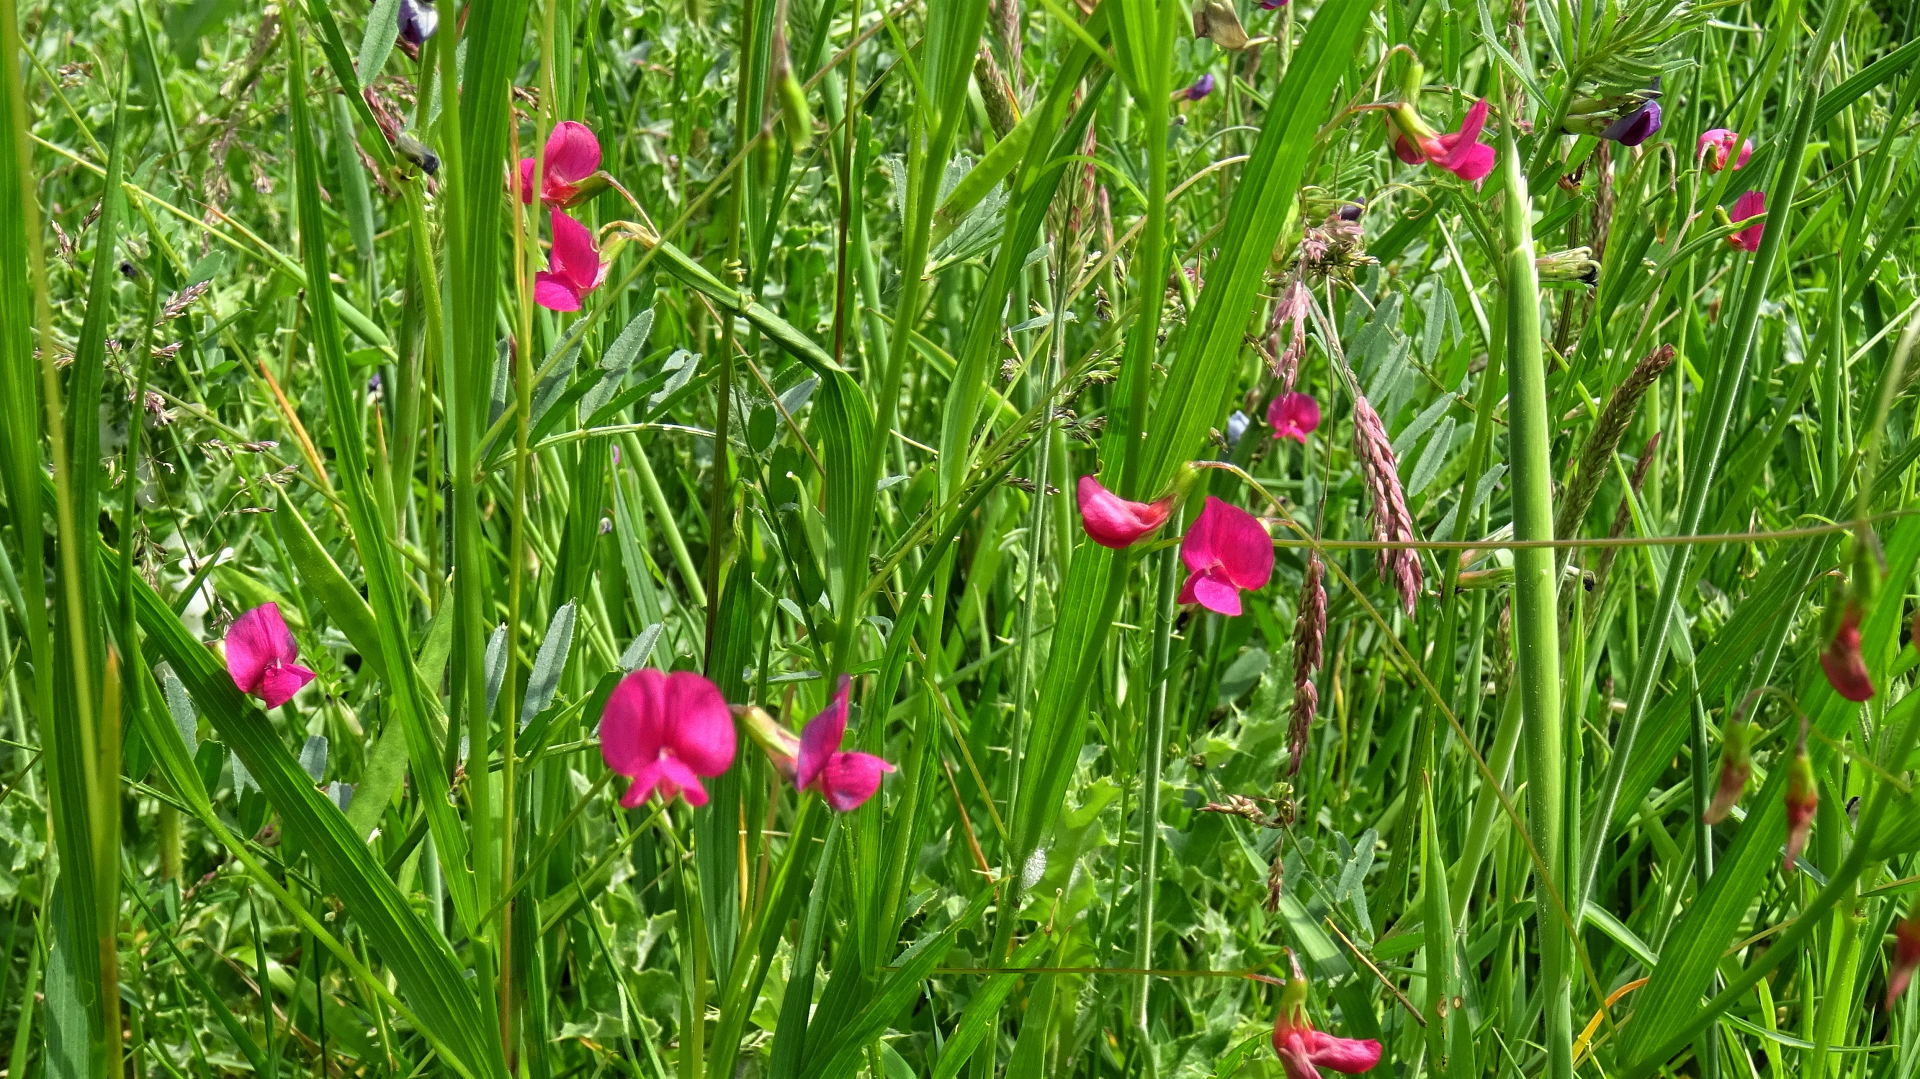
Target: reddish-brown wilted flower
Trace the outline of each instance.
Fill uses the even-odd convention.
[[[1318,697],[1313,675],[1321,666],[1327,611],[1327,597],[1322,582],[1324,566],[1317,553],[1309,553],[1295,623],[1294,648],[1294,696],[1291,712],[1289,776],[1297,774],[1301,767],[1312,722],[1317,712]]]
[[[1380,1060],[1383,1049],[1377,1040],[1340,1038],[1314,1030],[1305,1010],[1308,985],[1295,956],[1288,952],[1294,973],[1282,992],[1280,1010],[1275,1022],[1273,1044],[1288,1079],[1323,1079],[1320,1066],[1347,1074],[1358,1074],[1372,1069]]]
[[[1218,613],[1234,617],[1242,613],[1240,591],[1264,588],[1270,578],[1274,560],[1271,536],[1252,514],[1208,495],[1202,513],[1191,526],[1181,544],[1181,558],[1190,571],[1178,597],[1179,604],[1196,603]]]
[[[1896,923],[1894,931],[1896,939],[1893,958],[1889,965],[1885,1008],[1889,1013],[1910,982],[1916,968],[1920,966],[1920,909],[1910,909],[1908,916]]]
[[[1105,488],[1094,475],[1085,475],[1078,482],[1077,499],[1086,533],[1094,542],[1111,549],[1124,549],[1160,528],[1167,521],[1175,499],[1170,495],[1148,504],[1124,499]]]
[[[1801,736],[1789,767],[1788,784],[1785,800],[1788,830],[1784,858],[1784,872],[1791,875],[1795,870],[1795,863],[1804,849],[1818,803],[1818,793],[1809,758],[1805,749],[1805,723],[1803,720]]]
[[[1748,748],[1749,740],[1749,726],[1736,716],[1727,723],[1724,732],[1718,784],[1712,801],[1703,815],[1703,822],[1715,825],[1724,820],[1743,792],[1751,772],[1751,765]]]
[[[1354,418],[1356,455],[1360,460],[1371,499],[1372,534],[1376,542],[1410,542],[1418,540],[1397,471],[1398,466],[1383,422],[1364,396],[1356,396]],[[1402,548],[1380,550],[1377,560],[1380,574],[1394,583],[1400,595],[1405,613],[1412,616],[1424,583],[1423,571],[1416,550]]]
[[[1859,629],[1860,611],[1856,602],[1848,598],[1834,635],[1818,659],[1829,683],[1838,694],[1849,701],[1862,702],[1873,698],[1875,691],[1863,659]]]
[[[1735,225],[1754,218],[1754,223],[1727,237],[1727,241],[1731,246],[1750,252],[1757,252],[1764,232],[1766,208],[1765,196],[1762,192],[1751,190],[1743,193],[1737,198],[1728,218]]]

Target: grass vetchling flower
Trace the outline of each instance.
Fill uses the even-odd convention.
[[[552,241],[548,269],[537,273],[534,299],[540,306],[556,311],[575,311],[581,308],[584,296],[600,285],[607,274],[607,265],[601,261],[599,249],[590,230],[557,208],[551,212]]]
[[[589,127],[574,121],[561,121],[552,131],[542,153],[540,198],[544,205],[556,208],[568,208],[596,195],[607,185],[588,181],[598,173],[602,154],[596,137]],[[521,202],[532,203],[535,160],[529,156],[519,161]]]
[[[1094,542],[1112,549],[1124,549],[1160,528],[1168,518],[1174,502],[1171,495],[1150,503],[1137,502],[1124,499],[1105,488],[1094,475],[1085,475],[1079,481],[1076,494],[1085,532]]]
[[[1289,953],[1294,973],[1282,991],[1280,1010],[1274,1024],[1273,1043],[1287,1079],[1323,1079],[1319,1068],[1324,1067],[1345,1074],[1357,1074],[1371,1070],[1380,1061],[1383,1046],[1376,1040],[1341,1038],[1315,1030],[1306,1012],[1307,984],[1296,957]]]
[[[1859,628],[1860,612],[1858,606],[1850,600],[1846,603],[1830,642],[1818,658],[1827,680],[1836,693],[1849,701],[1862,702],[1873,698],[1875,691],[1863,658]]]
[[[1242,613],[1240,591],[1263,589],[1270,579],[1274,561],[1272,541],[1265,527],[1252,515],[1213,496],[1207,497],[1202,511],[1181,542],[1181,558],[1190,571],[1177,599],[1180,604],[1196,603],[1216,613],[1235,617]]]
[[[1707,131],[1698,138],[1696,148],[1696,159],[1710,172],[1718,172],[1730,165],[1736,172],[1745,166],[1753,153],[1753,145],[1751,139],[1742,140],[1740,135],[1731,129],[1715,128]]]
[[[1309,395],[1295,392],[1278,395],[1268,407],[1268,420],[1275,439],[1290,438],[1304,445],[1308,435],[1317,429],[1322,414],[1316,400]]]
[[[828,707],[807,723],[800,736],[794,781],[799,789],[816,791],[836,811],[849,812],[864,804],[879,788],[884,774],[895,771],[895,766],[875,755],[841,749],[847,727],[849,678],[842,675],[836,692]]]
[[[298,645],[283,619],[277,603],[270,602],[244,612],[230,628],[224,642],[226,664],[230,675],[240,690],[259,699],[267,709],[277,707],[289,700],[315,676],[313,671],[294,662],[298,656]]]
[[[1736,199],[1733,209],[1728,215],[1729,220],[1735,224],[1754,219],[1753,224],[1727,237],[1727,241],[1731,246],[1750,252],[1758,252],[1765,226],[1766,202],[1763,192],[1750,190],[1743,193]]]
[[[690,806],[703,806],[709,799],[700,778],[722,775],[732,764],[735,754],[735,732],[731,712],[716,685],[695,672],[679,671],[668,674],[646,667],[626,676],[610,694],[601,718],[600,734],[603,759],[612,771],[631,777],[633,781],[620,803],[626,808],[635,808],[658,790],[664,803],[683,796]]]
[[[1795,871],[1795,864],[1804,849],[1818,805],[1818,793],[1809,758],[1805,749],[1806,726],[1803,720],[1801,734],[1789,767],[1787,790],[1784,798],[1787,821],[1787,836],[1784,854],[1783,872],[1791,876]]]

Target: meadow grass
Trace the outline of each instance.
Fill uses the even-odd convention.
[[[1920,562],[1920,6],[1912,0],[1382,0],[879,0],[0,1],[0,1049],[9,1079],[210,1079],[219,1075],[585,1079],[1475,1076],[1909,1079],[1920,1065],[1920,806],[1912,797]]]

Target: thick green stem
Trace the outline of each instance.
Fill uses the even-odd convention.
[[[1534,261],[1530,197],[1518,150],[1508,126],[1501,147],[1504,183],[1503,240],[1514,537],[1519,540],[1553,539],[1552,472],[1537,274]],[[1557,880],[1537,882],[1540,889],[1565,888],[1562,846],[1564,811],[1564,752],[1554,551],[1550,547],[1515,550],[1513,607],[1516,642],[1516,684],[1526,738],[1529,770],[1529,827],[1540,856]],[[1538,913],[1549,1077],[1565,1079],[1572,1076],[1570,991],[1572,962],[1569,937],[1543,903]]]

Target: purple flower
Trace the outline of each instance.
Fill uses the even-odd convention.
[[[1190,101],[1198,101],[1208,96],[1215,87],[1215,76],[1210,72],[1202,75],[1185,90],[1185,96]]]
[[[437,31],[438,17],[432,0],[400,0],[398,30],[399,39],[418,48]]]
[[[1602,131],[1600,137],[1628,146],[1637,146],[1660,130],[1662,122],[1661,108],[1657,99],[1649,99],[1633,111],[1620,117]]]
[[[862,752],[841,750],[847,725],[849,678],[842,674],[835,696],[827,708],[810,720],[801,733],[796,763],[795,785],[802,790],[815,790],[838,812],[849,812],[864,804],[878,789],[885,773],[896,771],[894,766],[879,757]]]

